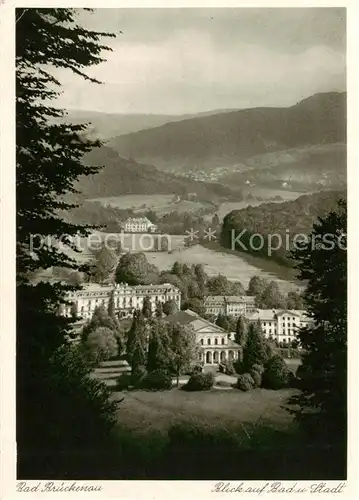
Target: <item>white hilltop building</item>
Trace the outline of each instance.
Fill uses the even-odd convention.
[[[124,232],[135,233],[146,233],[150,232],[152,233],[157,231],[157,226],[150,221],[147,217],[130,217],[122,224],[122,229]]]
[[[222,328],[201,317],[196,313],[188,309],[168,316],[164,319],[174,324],[191,325],[196,335],[196,339],[200,347],[200,356],[199,360],[206,365],[214,365],[222,363],[227,360],[233,361],[237,360],[241,351],[240,345],[233,341],[229,336],[228,332]]]
[[[133,314],[135,310],[142,309],[145,296],[149,297],[153,313],[156,309],[157,302],[165,303],[170,300],[174,301],[179,309],[181,305],[181,293],[179,289],[173,285],[168,283],[156,285],[140,285],[132,286],[125,284],[104,285],[96,284],[83,285],[83,289],[69,292],[66,298],[71,304],[63,307],[60,313],[67,317],[71,317],[74,306],[77,313],[77,316],[84,320],[90,320],[97,306],[103,306],[108,309],[111,296],[113,296],[115,309],[115,314],[119,317],[125,317]]]

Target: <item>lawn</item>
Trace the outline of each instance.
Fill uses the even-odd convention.
[[[261,422],[273,427],[284,430],[290,426],[292,418],[282,406],[293,393],[292,388],[278,391],[259,389],[244,393],[236,389],[230,390],[213,389],[209,391],[199,392],[188,392],[175,388],[170,391],[151,392],[143,391],[115,392],[112,397],[116,400],[124,399],[118,407],[118,422],[135,431],[147,432],[155,430],[165,433],[171,425],[183,422],[190,422],[203,427],[219,427],[228,429],[237,428]]]

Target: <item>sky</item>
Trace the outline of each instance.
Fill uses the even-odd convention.
[[[63,94],[57,104],[63,108],[114,113],[184,114],[219,109],[236,109],[263,106],[290,106],[302,99],[319,92],[346,90],[346,39],[345,8],[199,8],[137,8],[133,9],[98,9],[91,13],[79,11],[79,23],[90,29],[117,33],[118,37],[104,41],[114,50],[104,53],[107,61],[85,71],[101,80],[102,86],[90,83],[66,71],[55,73],[63,85]]]

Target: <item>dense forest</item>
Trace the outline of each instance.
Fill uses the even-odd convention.
[[[334,209],[341,198],[346,198],[346,193],[339,191],[328,191],[300,197],[293,201],[278,203],[268,203],[255,207],[249,206],[244,209],[230,212],[224,219],[221,234],[221,243],[224,247],[251,253],[263,257],[273,259],[287,266],[293,266],[293,261],[289,256],[289,252],[292,248],[294,235],[305,234],[310,234],[314,222],[320,217]],[[282,239],[282,246],[277,249],[279,238],[274,235],[279,235]],[[268,243],[270,239],[269,235],[272,235],[272,250],[270,251]],[[261,249],[261,237],[263,237],[263,244]]]
[[[242,199],[240,189],[226,187],[220,184],[201,182],[159,171],[152,165],[139,164],[132,158],[127,159],[122,157],[114,150],[106,146],[91,150],[84,158],[84,164],[104,167],[94,175],[82,177],[76,187],[80,191],[87,197],[119,196],[125,194],[176,194],[185,198],[188,193],[196,193],[198,199],[211,202],[220,197]]]

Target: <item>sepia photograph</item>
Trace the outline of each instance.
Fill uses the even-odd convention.
[[[17,491],[30,492],[27,481],[41,479],[46,492],[61,491],[61,481],[150,480],[212,480],[214,491],[225,493],[229,481],[270,481],[262,489],[268,493],[282,492],[274,481],[312,481],[312,493],[329,493],[326,481],[335,481],[340,494],[347,478],[347,72],[346,9],[341,7],[93,8],[24,8],[15,9],[16,135],[16,447]]]

